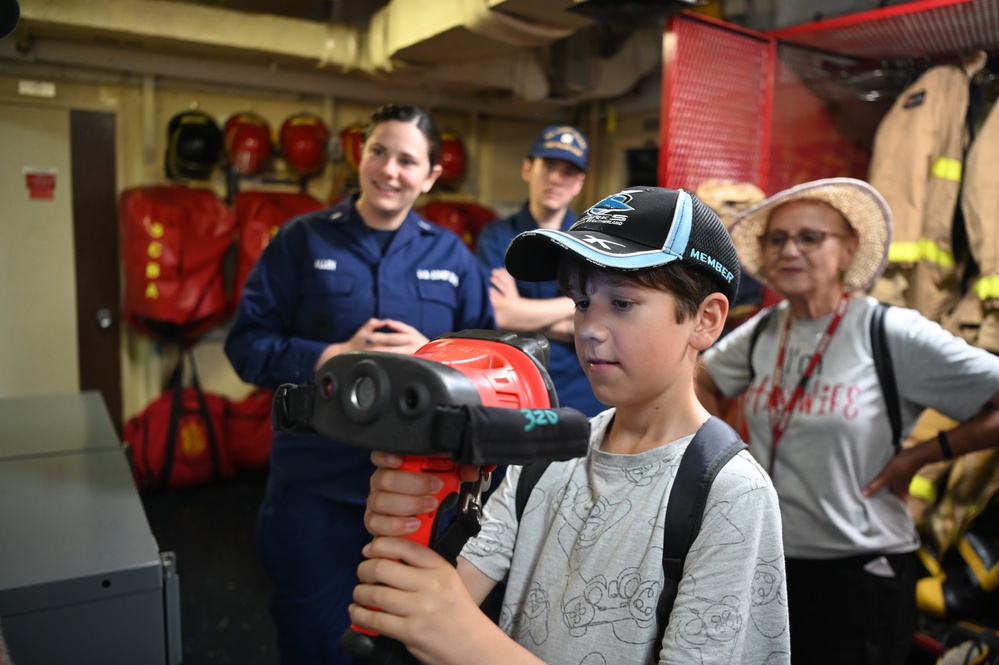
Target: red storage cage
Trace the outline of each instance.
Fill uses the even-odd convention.
[[[767,109],[770,85],[767,76],[773,56],[772,46],[763,36],[696,15],[673,15],[668,24],[663,46],[663,71],[659,182],[661,186],[694,191],[701,182],[715,178],[758,183],[765,177],[768,137]]]
[[[896,96],[929,66],[957,61],[960,55],[982,48],[994,57],[999,51],[999,0],[919,0],[760,34],[687,11],[670,17],[664,37],[659,185],[694,189],[707,178],[753,182],[769,194],[812,179],[837,176],[866,177],[874,130]]]

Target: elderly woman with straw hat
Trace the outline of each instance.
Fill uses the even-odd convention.
[[[902,438],[911,432],[923,408],[931,407],[961,423],[947,433],[899,450],[894,444],[887,403],[875,368],[871,321],[879,304],[864,293],[884,269],[891,232],[891,213],[881,195],[863,180],[833,178],[806,183],[776,194],[744,212],[730,229],[745,270],[784,295],[784,302],[755,316],[707,351],[697,380],[699,396],[709,410],[720,413],[720,400],[742,394],[751,452],[770,472],[780,500],[786,561],[792,663],[905,663],[916,621],[915,574],[919,538],[904,499],[911,478],[923,465],[999,444],[999,358],[969,345],[911,309],[889,308],[884,317],[884,337],[892,360],[900,407]]]

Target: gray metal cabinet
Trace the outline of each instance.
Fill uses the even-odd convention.
[[[95,392],[52,396],[0,399],[0,625],[15,665],[94,662],[106,665],[142,663],[172,665],[181,662],[179,588],[172,554],[158,551],[123,451],[100,395]]]

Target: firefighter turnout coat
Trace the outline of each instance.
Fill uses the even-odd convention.
[[[869,173],[869,182],[884,195],[893,213],[893,236],[889,251],[889,272],[884,279],[903,276],[890,287],[883,283],[876,286],[874,294],[884,300],[913,307],[932,320],[938,321],[958,299],[959,271],[954,256],[951,237],[953,220],[959,199],[967,138],[966,115],[969,102],[971,78],[985,65],[986,53],[979,52],[959,65],[943,65],[928,69],[899,96],[877,128]],[[894,294],[876,292],[891,288]]]

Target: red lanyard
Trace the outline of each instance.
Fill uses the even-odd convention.
[[[778,445],[791,418],[794,408],[804,392],[806,385],[827,349],[832,337],[845,313],[850,297],[845,291],[836,307],[834,315],[820,341],[805,371],[802,375],[790,399],[778,413],[776,407],[776,398],[781,384],[791,319],[789,311],[783,330],[773,380],[773,387],[770,419],[772,434],[772,450],[769,465],[769,473],[773,477],[774,467]]]

